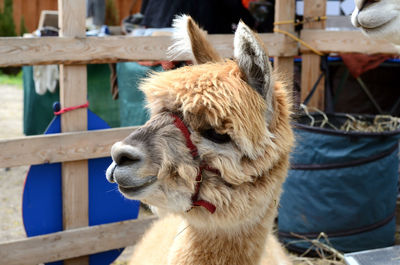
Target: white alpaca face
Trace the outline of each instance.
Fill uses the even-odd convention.
[[[400,0],[354,0],[356,7],[352,15],[351,20],[353,25],[361,29],[368,36],[379,39],[384,39],[393,43],[393,44],[400,45]]]

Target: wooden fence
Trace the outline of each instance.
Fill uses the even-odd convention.
[[[0,259],[3,264],[33,264],[68,259],[64,264],[89,264],[86,255],[134,244],[140,237],[151,220],[131,221],[88,227],[87,159],[108,156],[113,143],[127,136],[135,127],[91,131],[87,131],[86,110],[82,109],[62,114],[62,133],[50,135],[32,136],[12,139],[0,140],[0,167],[9,167],[45,163],[62,162],[63,220],[65,231],[11,242],[0,243]],[[61,36],[31,39],[17,38],[0,38],[0,66],[12,66],[60,63],[60,97],[63,108],[86,103],[87,80],[85,64],[141,60],[167,60],[166,50],[170,43],[169,37],[85,37],[84,27],[85,15],[84,8],[85,0],[59,0],[58,4],[60,16]],[[392,54],[397,52],[392,46],[384,42],[370,40],[358,32],[328,32],[321,30],[321,26],[311,26],[301,32],[299,37],[324,53],[337,52],[362,52],[371,54],[378,53]],[[287,73],[289,77],[293,76],[293,57],[302,53],[303,59],[303,69],[302,84],[314,84],[319,68],[317,62],[320,58],[288,37],[279,33],[260,34],[271,56],[275,56],[275,67]],[[210,35],[209,39],[219,52],[226,57],[232,56],[233,42],[233,35]],[[294,18],[294,0],[277,0],[275,21],[291,20]],[[325,2],[321,0],[320,6],[309,14],[320,16],[324,15]],[[279,25],[279,29],[294,33],[293,25]],[[314,6],[314,0],[305,0],[305,7]],[[307,92],[311,86],[305,85],[301,88]],[[177,59],[190,60],[183,56]],[[71,263],[69,259],[79,257]]]
[[[23,18],[28,32],[31,32],[37,29],[40,16],[42,10],[58,10],[58,4],[57,0],[13,0],[13,14],[15,26],[17,34],[20,34],[19,30],[20,30],[21,19]],[[134,2],[134,0],[113,0],[117,10],[119,19],[120,21],[124,18],[129,15],[129,11],[132,3],[134,3],[133,13],[140,11],[141,0],[137,0]],[[4,4],[4,0],[0,0],[0,10]]]

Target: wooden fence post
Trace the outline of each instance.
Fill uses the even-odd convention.
[[[302,56],[301,83],[301,102],[303,102],[306,97],[317,80],[321,72],[320,68],[321,58],[320,56],[312,53],[303,53]],[[326,0],[304,0],[304,18],[310,17],[325,16],[326,14]],[[324,77],[320,82],[313,96],[308,105],[319,109],[324,110]],[[320,21],[310,22],[304,24],[304,29],[325,29],[325,20]]]
[[[279,0],[281,1],[276,1],[275,6],[275,16],[274,21],[276,22],[290,20],[294,20],[295,16],[295,1],[291,0]],[[294,57],[284,57],[278,56],[274,58],[274,68],[276,68],[287,77],[287,82],[291,85],[289,85],[292,90],[293,88],[294,66]],[[275,25],[275,27],[293,34],[294,32],[294,24],[284,24],[280,25]],[[285,41],[293,41],[289,37],[285,36]],[[279,32],[275,34],[280,34]]]
[[[62,190],[63,212],[63,227],[65,230],[80,227],[88,226],[88,163],[86,159],[81,161],[67,162],[62,163]],[[62,108],[71,107],[87,103],[87,74],[86,65],[60,65],[60,100]],[[59,0],[58,4],[59,12],[60,37],[85,37],[86,5],[85,0]],[[61,119],[61,132],[83,131],[87,130],[87,108],[79,109],[62,114]],[[89,264],[89,256],[64,261],[64,265]]]

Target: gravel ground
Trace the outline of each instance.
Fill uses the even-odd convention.
[[[23,166],[6,169],[4,168],[0,168],[0,215],[1,219],[0,224],[0,242],[24,238],[25,236],[21,214],[22,194],[24,182],[28,168],[28,166]],[[22,120],[23,118],[23,91],[21,87],[9,85],[0,85],[0,92],[2,100],[2,105],[0,109],[0,139],[12,138],[20,136],[23,136]]]

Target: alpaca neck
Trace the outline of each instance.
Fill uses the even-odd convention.
[[[186,214],[182,216],[184,220],[178,229],[174,240],[168,255],[168,264],[179,265],[189,264],[194,265],[213,265],[222,264],[241,265],[243,264],[254,265],[260,264],[261,257],[264,260],[266,252],[271,252],[280,247],[275,240],[270,240],[272,233],[273,222],[277,214],[277,208],[281,191],[281,188],[288,165],[288,159],[282,159],[274,168],[274,174],[258,178],[257,182],[252,183],[251,185],[257,185],[259,191],[254,191],[253,195],[257,197],[257,200],[253,201],[252,207],[246,210],[247,215],[243,216],[224,219],[225,216],[219,216],[218,210],[213,216],[208,213],[204,216],[205,209],[196,209],[196,211],[204,211]],[[277,264],[279,263],[270,260],[266,264]],[[233,216],[234,209],[228,216]],[[280,264],[290,264],[281,262]],[[218,209],[224,212],[224,209]]]
[[[250,224],[242,224],[234,231],[223,229],[205,230],[191,225],[184,221],[178,230],[168,259],[170,264],[191,264],[195,265],[216,264],[258,264],[261,257],[264,251],[266,239],[271,232],[272,223],[274,215],[272,212],[264,216],[258,223]]]

